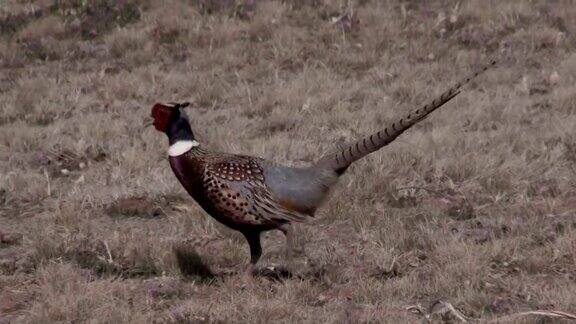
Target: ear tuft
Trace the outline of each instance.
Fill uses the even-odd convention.
[[[180,103],[178,106],[178,108],[184,108],[190,106],[190,102],[183,102],[185,103]]]

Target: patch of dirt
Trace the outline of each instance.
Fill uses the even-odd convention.
[[[109,254],[104,245],[98,244],[99,246],[74,249],[68,252],[64,256],[65,259],[72,261],[82,268],[90,271],[90,273],[98,277],[115,276],[119,276],[123,278],[137,278],[158,276],[160,273],[153,260],[147,255],[126,255],[114,256]]]
[[[142,11],[148,8],[149,4],[149,0],[132,0],[124,1],[102,0],[90,0],[86,1],[58,1],[50,10],[69,22],[68,33],[77,33],[84,39],[92,39],[103,35],[107,33],[112,29],[116,27],[122,27],[140,20]]]
[[[182,202],[183,198],[176,196],[170,196],[159,198],[152,198],[140,196],[134,196],[132,197],[127,197],[118,199],[107,208],[105,209],[107,214],[112,217],[128,217],[151,218],[164,216],[168,211],[172,210],[172,204],[175,202]]]
[[[31,12],[20,13],[13,15],[8,15],[0,19],[0,36],[8,36],[12,35],[25,26],[31,21],[40,18],[43,14],[45,10],[35,10]]]
[[[233,17],[237,17],[243,19],[248,19],[252,13],[255,9],[257,4],[257,0],[193,0],[192,2],[195,7],[198,8],[199,12],[206,15],[217,14],[224,14]]]

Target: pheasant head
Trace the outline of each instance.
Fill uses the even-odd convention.
[[[176,154],[186,148],[188,149],[199,144],[194,140],[194,135],[191,129],[188,117],[182,109],[190,105],[190,103],[186,102],[184,103],[167,103],[169,104],[156,103],[151,110],[151,116],[153,119],[153,124],[156,129],[157,130],[166,134],[169,141],[171,155]]]
[[[168,103],[164,104],[160,103],[156,103],[153,107],[151,112],[151,116],[153,119],[153,124],[157,131],[166,133],[169,129],[171,124],[176,122],[181,118],[183,114],[186,119],[185,114],[181,110],[181,108],[184,108],[190,105],[189,101],[182,103]]]

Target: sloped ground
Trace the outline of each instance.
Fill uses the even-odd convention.
[[[92,321],[171,322],[219,321],[232,322],[295,322],[420,321],[427,312],[436,320],[457,320],[440,301],[451,304],[467,318],[487,320],[536,309],[576,312],[576,103],[575,4],[570,1],[432,1],[253,1],[213,0],[39,1],[3,0],[0,15],[0,322]],[[196,135],[203,144],[219,150],[256,155],[287,164],[304,165],[344,143],[375,131],[430,99],[493,57],[500,65],[473,82],[459,97],[383,150],[353,165],[315,221],[298,227],[298,271],[293,278],[274,280],[260,276],[252,286],[243,286],[238,274],[249,259],[244,239],[205,216],[180,187],[167,166],[165,137],[155,132],[147,115],[156,101],[193,101],[196,107],[189,109]],[[266,235],[263,264],[283,264],[284,238],[278,233]],[[517,316],[512,321],[540,321],[540,316]]]

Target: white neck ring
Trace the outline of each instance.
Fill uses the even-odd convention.
[[[193,140],[180,140],[175,143],[169,146],[168,155],[174,157],[179,156],[189,151],[194,147],[196,147],[200,145],[197,141]]]

